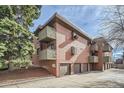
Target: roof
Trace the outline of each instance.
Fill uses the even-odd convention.
[[[94,38],[94,41],[100,40],[101,41],[108,44],[113,50],[113,48],[107,41],[104,37],[96,37],[98,38]]]
[[[40,26],[38,26],[38,27],[34,33],[39,33],[42,28],[44,28],[46,26],[56,18],[68,25],[74,29],[76,30],[74,31],[76,31],[90,40],[92,40],[92,37],[90,36],[83,30],[68,20],[63,17],[57,13],[55,13],[44,25]],[[38,30],[39,28],[40,30]]]

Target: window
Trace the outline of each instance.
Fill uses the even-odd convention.
[[[77,50],[76,49],[76,48],[72,46],[71,49],[71,55],[75,55]]]

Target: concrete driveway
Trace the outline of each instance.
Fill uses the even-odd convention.
[[[100,88],[123,88],[124,86],[124,69],[111,69],[107,70],[103,72],[94,71],[92,72],[80,74],[75,75],[71,75],[58,78],[52,77],[54,78],[45,79],[41,79],[40,81],[40,79],[33,81],[33,80],[29,82],[19,84],[4,86],[2,87],[12,87],[16,88],[14,87],[21,88],[73,88],[71,87],[78,88],[91,88],[95,87]]]

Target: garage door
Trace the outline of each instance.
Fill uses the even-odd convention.
[[[81,73],[81,64],[74,64],[74,73],[76,74]]]
[[[104,64],[104,70],[108,69],[107,68],[107,64]]]
[[[95,71],[96,69],[96,64],[92,63],[91,65],[90,63],[90,69],[91,71]]]
[[[83,64],[82,68],[83,66],[83,72],[87,72],[88,70],[88,65],[87,64]]]
[[[60,64],[60,76],[69,75],[70,73],[70,65],[68,64]]]

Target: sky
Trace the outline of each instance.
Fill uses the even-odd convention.
[[[100,36],[100,30],[99,32],[100,26],[100,19],[103,17],[104,13],[105,6],[101,6],[89,5],[84,5],[80,6],[76,5],[74,6],[70,5],[66,6],[67,5],[62,6],[58,5],[44,5],[46,6],[42,6],[41,10],[41,14],[39,18],[33,22],[34,24],[34,26],[32,27],[30,27],[30,31],[33,32],[34,32],[39,25],[43,25],[52,15],[56,12],[67,19],[68,20],[75,24],[75,25],[79,27],[90,36],[93,38]],[[116,59],[117,56],[117,58],[122,54],[121,51],[115,51],[113,55]]]
[[[52,5],[53,6],[43,6],[41,10],[41,14],[39,18],[38,19],[34,21],[34,26],[29,29],[33,32],[34,30],[35,32],[35,29],[39,26],[37,25],[42,25],[56,12],[67,19],[68,20],[75,24],[77,26],[81,28],[82,29],[91,36],[94,37],[99,35],[98,32],[99,34],[98,29],[99,25],[98,24],[99,18],[101,17],[102,9],[103,11],[103,6],[87,6],[89,5],[85,6],[87,5],[83,6],[70,6],[72,5],[66,6],[58,6],[60,5],[56,6]]]

